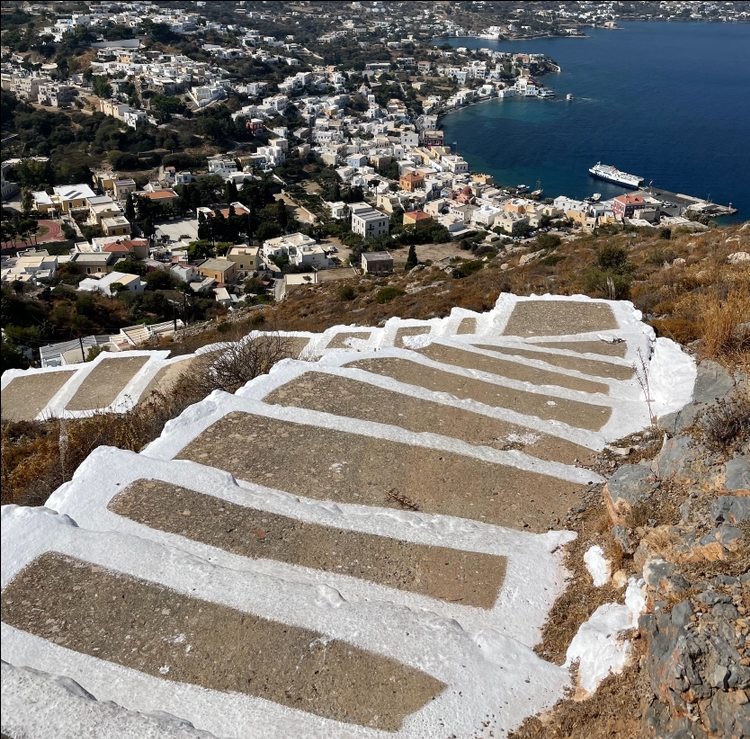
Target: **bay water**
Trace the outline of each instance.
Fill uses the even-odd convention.
[[[456,148],[473,170],[492,174],[500,185],[542,187],[546,198],[564,195],[580,199],[599,191],[605,199],[624,192],[623,188],[589,176],[588,169],[599,161],[644,178],[648,184],[739,208],[737,216],[720,218],[721,223],[750,219],[750,24],[635,22],[622,24],[623,30],[587,29],[588,38],[560,38],[513,42],[463,38],[437,39],[434,43],[505,51],[547,54],[559,64],[563,71],[543,76],[540,83],[556,92],[555,99],[521,98],[497,99],[464,108],[442,118],[446,143]]]

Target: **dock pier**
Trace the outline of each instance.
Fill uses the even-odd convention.
[[[681,212],[692,211],[698,214],[714,217],[730,215],[737,213],[737,209],[732,207],[731,203],[727,206],[718,204],[702,199],[680,193],[673,193],[657,187],[650,186],[639,189],[641,192],[679,207]]]

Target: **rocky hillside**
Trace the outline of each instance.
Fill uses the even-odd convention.
[[[539,652],[560,658],[559,648],[570,638],[569,617],[582,607],[587,613],[625,586],[628,577],[643,577],[647,598],[629,663],[620,675],[607,678],[594,696],[582,701],[565,699],[548,715],[530,720],[513,737],[517,739],[536,737],[619,737],[739,739],[750,735],[750,385],[743,371],[730,372],[712,361],[700,362],[692,401],[679,412],[660,419],[658,428],[612,443],[599,458],[599,469],[609,476],[607,483],[569,516],[569,525],[579,533],[579,539],[569,548],[567,561],[572,581],[569,590],[554,607]],[[581,554],[599,546],[609,562],[609,580],[597,588]]]

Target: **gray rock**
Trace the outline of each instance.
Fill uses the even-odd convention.
[[[643,572],[643,576],[647,585],[663,595],[674,593],[678,594],[688,589],[689,585],[688,581],[680,574],[675,571],[675,566],[667,561],[661,560],[650,560],[644,565]],[[659,629],[667,629],[666,624],[659,623]]]
[[[628,528],[621,525],[615,525],[612,529],[612,536],[625,554],[631,555],[635,552],[636,546]]]
[[[664,734],[664,739],[706,739],[706,734],[698,726],[694,724],[687,718],[682,718],[677,724],[674,729],[667,734]]]
[[[711,589],[709,589],[704,592],[697,595],[695,599],[708,606],[713,606],[719,603],[731,603],[731,597],[722,593],[718,593]]]
[[[693,424],[705,407],[702,403],[691,402],[678,411],[673,413],[668,414],[658,419],[658,424],[659,428],[672,434],[678,434]]]
[[[742,737],[748,735],[746,729],[750,728],[750,703],[738,705],[735,696],[723,691],[719,691],[713,697],[703,712],[704,722],[709,731],[719,737]]]
[[[618,501],[623,500],[631,507],[636,504],[645,500],[650,496],[652,488],[651,483],[652,473],[647,467],[627,464],[620,467],[608,481],[607,488],[613,503],[617,506]]]
[[[716,539],[729,549],[735,543],[743,539],[743,531],[735,526],[721,525],[716,530]]]
[[[736,457],[726,463],[726,472],[725,489],[730,491],[750,489],[750,463],[746,458],[740,457]],[[746,507],[749,514],[745,517],[750,517],[750,501],[746,498]]]
[[[727,683],[729,688],[745,690],[750,688],[750,667],[735,664],[730,667],[730,675]]]
[[[729,669],[724,665],[719,664],[712,670],[711,670],[707,676],[709,684],[713,687],[722,690],[726,689],[729,676]]]
[[[739,618],[739,613],[736,607],[730,603],[720,603],[713,606],[712,613],[717,617],[734,620]]]
[[[741,540],[743,536],[742,532],[739,528],[732,526],[722,525],[702,537],[699,541],[700,545],[705,545],[717,542],[728,548],[732,546],[736,541]]]
[[[668,478],[675,474],[683,474],[696,457],[696,451],[693,447],[692,438],[688,436],[677,436],[665,441],[659,453],[653,461],[652,468],[657,475],[662,478]]]
[[[713,401],[717,398],[722,397],[731,391],[735,384],[733,379],[724,367],[712,361],[702,361],[697,368],[697,376],[693,393],[693,401],[701,403],[709,403]]]
[[[731,576],[722,574],[717,576],[713,579],[713,583],[717,585],[732,586],[737,585],[741,582],[738,578]]]
[[[710,508],[710,516],[716,522],[721,523],[726,522],[735,524],[750,519],[750,498],[739,496],[721,496],[712,502]]]
[[[689,600],[685,600],[676,605],[672,610],[671,615],[672,622],[675,626],[682,627],[688,624],[693,613],[693,608]]]

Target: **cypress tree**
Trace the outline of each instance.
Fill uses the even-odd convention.
[[[413,243],[409,248],[405,267],[405,271],[408,271],[414,267],[418,265],[418,259],[416,253],[416,249]]]
[[[125,210],[125,215],[128,220],[132,223],[134,222],[136,217],[134,204],[133,200],[132,193],[128,193],[126,201]]]

